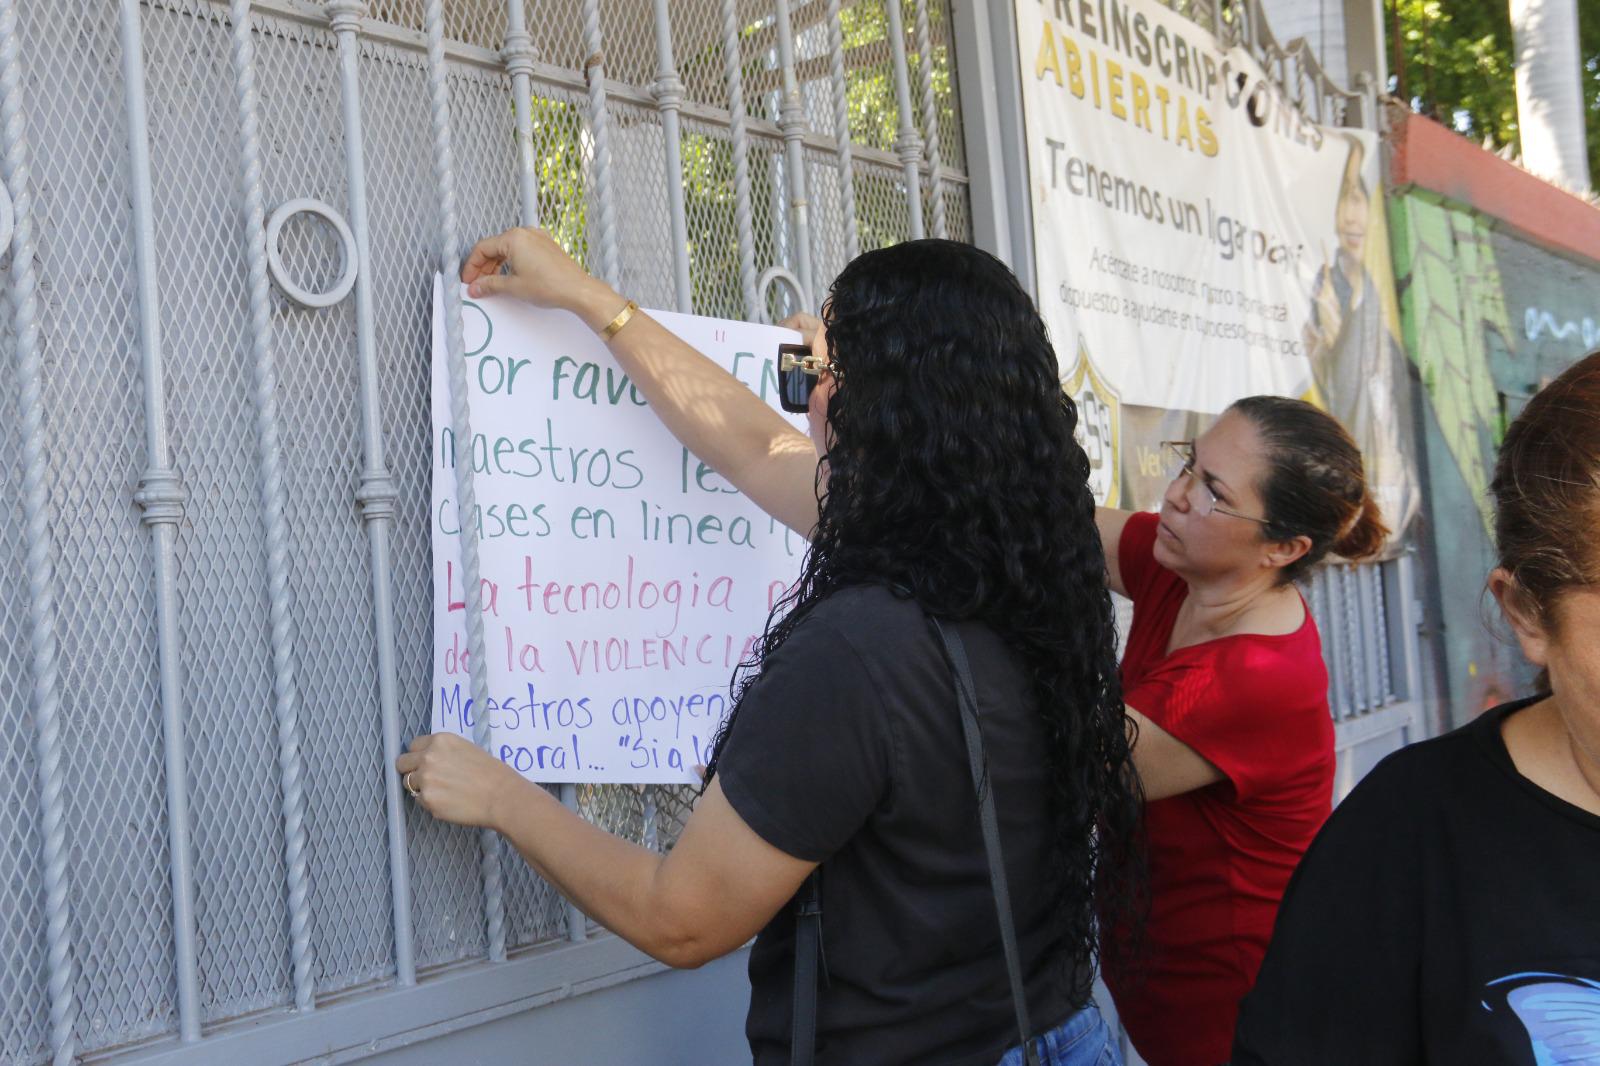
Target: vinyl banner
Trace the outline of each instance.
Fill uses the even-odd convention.
[[[1322,406],[1344,421],[1366,454],[1369,480],[1391,526],[1399,530],[1415,505],[1400,406],[1404,371],[1373,134],[1318,125],[1299,112],[1244,49],[1221,50],[1209,32],[1151,0],[1016,0],[1040,307],[1061,358],[1063,383],[1078,399],[1099,500],[1112,507],[1139,508],[1155,505],[1167,480],[1159,440],[1192,437],[1237,397],[1265,393],[1302,397]]]

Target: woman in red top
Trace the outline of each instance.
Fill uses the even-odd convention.
[[[1251,986],[1267,945],[1280,899],[1301,855],[1330,812],[1335,763],[1327,678],[1317,626],[1293,582],[1330,553],[1349,559],[1368,557],[1382,547],[1387,531],[1365,485],[1361,455],[1340,423],[1307,403],[1276,397],[1251,397],[1234,404],[1200,439],[1170,445],[1175,475],[1158,514],[1098,511],[1111,588],[1133,600],[1134,614],[1121,670],[1127,712],[1138,728],[1136,759],[1146,795],[1151,902],[1141,950],[1129,966],[1108,955],[1105,977],[1133,1043],[1152,1066],[1217,1066],[1227,1060],[1239,1002]]]

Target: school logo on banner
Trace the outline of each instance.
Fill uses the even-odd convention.
[[[1078,410],[1077,438],[1088,456],[1090,464],[1089,484],[1098,505],[1108,507],[1118,507],[1121,481],[1119,475],[1121,402],[1118,392],[1108,384],[1095,367],[1084,339],[1080,334],[1074,367],[1062,387],[1074,401]]]

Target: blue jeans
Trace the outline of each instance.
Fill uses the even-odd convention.
[[[1070,1016],[1054,1028],[1034,1038],[1034,1043],[1039,1052],[1042,1066],[1124,1066],[1116,1041],[1096,1006],[1091,1004],[1082,1010]],[[1020,1044],[1006,1053],[996,1066],[1023,1066],[1025,1059]]]

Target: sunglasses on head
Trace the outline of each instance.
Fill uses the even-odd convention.
[[[808,409],[810,396],[824,371],[837,375],[837,371],[825,357],[814,355],[808,345],[792,343],[779,344],[778,376],[780,405],[788,413],[805,413]]]

